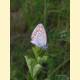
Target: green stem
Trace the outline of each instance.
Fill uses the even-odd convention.
[[[47,0],[44,0],[44,26],[46,26],[46,22],[47,16]]]

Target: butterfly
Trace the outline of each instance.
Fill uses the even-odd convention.
[[[34,30],[33,31],[31,37],[31,43],[37,46],[38,47],[45,49],[48,47],[47,44],[47,37],[45,29],[43,25],[44,24],[38,24]]]

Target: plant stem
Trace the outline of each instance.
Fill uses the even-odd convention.
[[[44,26],[46,26],[46,22],[47,16],[47,0],[44,0]]]

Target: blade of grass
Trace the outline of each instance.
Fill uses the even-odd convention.
[[[44,26],[46,26],[46,22],[47,14],[47,0],[44,0]]]
[[[69,58],[64,61],[63,62],[63,63],[59,65],[56,69],[52,71],[52,73],[48,76],[49,78],[55,74],[53,73],[55,73],[63,66],[70,60]]]

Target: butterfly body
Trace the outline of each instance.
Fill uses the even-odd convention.
[[[31,38],[31,40],[32,38],[31,43],[39,47],[46,49],[47,47],[47,37],[46,32],[44,28],[43,24],[38,24],[32,33]]]

